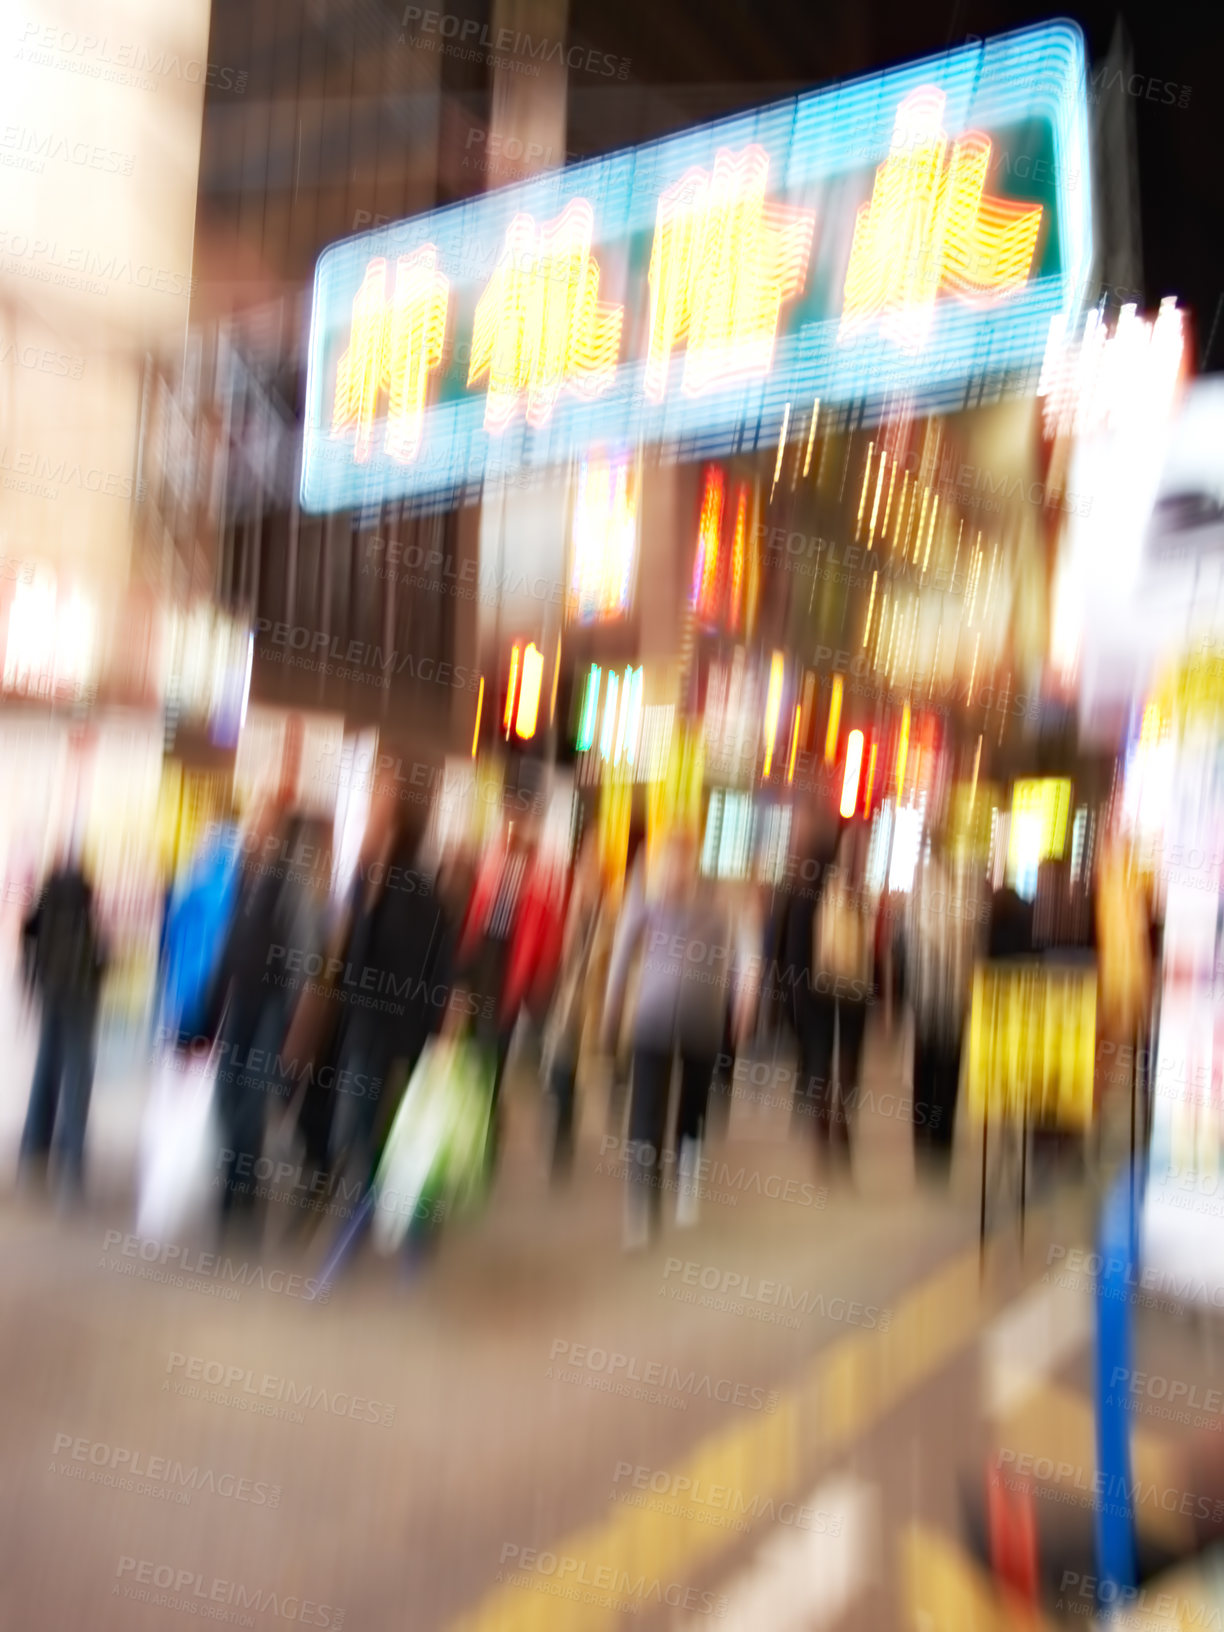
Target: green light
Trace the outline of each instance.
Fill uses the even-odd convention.
[[[577,752],[586,752],[593,746],[601,678],[601,668],[597,665],[592,665],[589,671],[585,689],[576,744]]]

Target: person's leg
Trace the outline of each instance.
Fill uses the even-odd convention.
[[[847,1150],[850,1143],[850,1125],[852,1109],[858,1099],[867,1010],[865,1003],[839,1001],[837,1005],[838,1019],[838,1041],[837,1098],[833,1121],[833,1135]]]
[[[915,1157],[925,1157],[932,1144],[934,1124],[939,1118],[939,1108],[934,1104],[935,1086],[934,1082],[935,1068],[934,1051],[928,1034],[916,1025],[914,1035],[912,1111]]]
[[[221,1215],[226,1220],[237,1210],[248,1212],[253,1205],[255,1184],[254,1169],[260,1150],[250,1152],[251,1096],[259,1097],[259,1091],[251,1087],[250,1058],[259,1026],[260,1010],[252,1005],[235,1002],[228,1009],[219,1048],[214,1090],[221,1147],[220,1161]]]
[[[827,1144],[830,1134],[832,1103],[832,1071],[834,1038],[835,1002],[822,994],[813,994],[806,998],[800,1012],[799,1069],[795,1092],[794,1115],[820,1144]]]
[[[390,1062],[374,1029],[354,1025],[346,1036],[341,1054],[340,1086],[332,1128],[332,1171],[343,1176],[349,1189],[365,1189],[372,1178],[376,1149],[376,1136],[387,1091],[387,1078]]]
[[[707,1051],[690,1049],[683,1052],[681,1058],[681,1082],[676,1134],[678,1189],[676,1216],[677,1224],[688,1227],[697,1223],[699,1190],[698,1176],[700,1157],[706,1129],[711,1085],[716,1065],[715,1056]]]
[[[20,1147],[20,1163],[23,1170],[29,1171],[45,1164],[50,1152],[59,1099],[63,1057],[62,1046],[65,1029],[64,1018],[54,1006],[47,1005],[42,1015],[39,1047],[31,1085],[27,1111]]]
[[[672,1068],[672,1053],[638,1049],[634,1052],[630,1096],[629,1129],[629,1159],[626,1198],[626,1244],[631,1246],[645,1245],[661,1207],[662,1159]]]
[[[66,1017],[61,1047],[63,1066],[59,1111],[54,1138],[59,1168],[57,1187],[64,1199],[76,1199],[83,1192],[85,1138],[95,1065],[96,1012],[87,1010]]]
[[[932,1073],[931,1111],[932,1115],[929,1137],[930,1149],[937,1162],[941,1174],[947,1175],[951,1167],[962,1058],[962,1037],[957,1036],[940,1040],[936,1048]]]
[[[569,1177],[573,1163],[575,1095],[577,1062],[562,1050],[552,1062],[549,1075],[549,1091],[554,1116],[551,1171],[554,1182],[561,1182]]]

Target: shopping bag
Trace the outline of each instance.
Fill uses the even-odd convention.
[[[493,1081],[493,1061],[474,1041],[432,1039],[425,1047],[391,1128],[376,1177],[371,1234],[376,1251],[391,1254],[402,1245],[413,1223],[429,1217],[453,1217],[473,1209],[483,1198],[488,1182],[488,1151]]]
[[[165,1241],[179,1238],[184,1231],[199,1222],[209,1212],[220,1144],[214,1108],[214,1089],[218,1052],[216,1043],[206,1055],[166,1052],[157,1067],[141,1130],[137,1233],[146,1240]]]

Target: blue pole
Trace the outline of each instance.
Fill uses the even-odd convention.
[[[1118,1371],[1130,1376],[1132,1344],[1130,1298],[1139,1256],[1140,1168],[1129,1163],[1121,1171],[1103,1205],[1099,1233],[1099,1251],[1103,1267],[1097,1282],[1096,1388],[1097,1403],[1097,1459],[1102,1488],[1095,1515],[1098,1603],[1103,1607],[1117,1604],[1125,1593],[1135,1591],[1137,1578],[1127,1388],[1113,1385]]]

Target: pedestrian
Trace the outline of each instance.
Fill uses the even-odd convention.
[[[697,1223],[700,1167],[710,1089],[738,963],[724,897],[698,880],[696,846],[688,834],[674,835],[662,849],[657,893],[649,892],[621,926],[613,953],[602,1029],[605,1052],[611,1052],[619,1031],[630,967],[640,953],[641,970],[631,1027],[633,1057],[629,1117],[629,1156],[624,1239],[628,1249],[644,1248],[657,1230],[660,1215],[664,1152],[673,1073],[678,1059],[680,1080],[675,1139],[677,1178],[676,1223],[682,1227]]]
[[[984,870],[969,857],[952,855],[945,830],[937,827],[931,834],[928,853],[918,869],[905,918],[905,944],[909,999],[914,1022],[913,1085],[912,1105],[915,1158],[938,1181],[947,1182],[951,1164],[964,1039],[971,1000],[974,968],[985,947],[989,908]]]
[[[235,1223],[251,1228],[257,1215],[255,1190],[248,1179],[262,1153],[269,1096],[281,1092],[278,1067],[282,1043],[299,994],[299,978],[292,971],[304,966],[307,949],[293,942],[299,916],[300,881],[287,864],[289,831],[283,804],[273,798],[256,802],[241,838],[242,861],[235,908],[214,979],[207,1031],[218,1038],[215,1098],[222,1147],[220,1157],[221,1218],[223,1226]]]
[[[811,1029],[807,1060],[814,1127],[820,1147],[841,1166],[848,1166],[851,1150],[850,1123],[858,1095],[868,1007],[874,993],[876,935],[878,906],[867,880],[868,823],[854,819],[843,826],[832,865],[825,871],[813,920],[812,981],[809,1016]]]
[[[50,874],[22,930],[23,966],[28,989],[41,1005],[39,1045],[20,1148],[20,1165],[24,1182],[43,1179],[53,1149],[58,1168],[56,1183],[61,1202],[70,1204],[80,1199],[84,1185],[84,1149],[95,1062],[100,993],[107,960],[97,920],[93,890],[76,853],[66,853]]]
[[[344,1009],[338,1059],[331,1156],[333,1173],[344,1176],[349,1186],[369,1187],[378,1152],[428,1039],[442,1029],[455,1000],[453,917],[424,867],[422,849],[427,822],[424,808],[410,804],[392,824],[379,856],[363,867],[363,892],[338,989]]]
[[[555,1183],[569,1178],[573,1160],[576,1083],[581,1045],[587,1019],[594,951],[603,905],[596,835],[590,831],[583,843],[574,871],[566,917],[557,988],[549,1013],[544,1042],[544,1068],[553,1115],[551,1172]]]
[[[836,852],[837,830],[835,822],[818,809],[810,806],[798,809],[795,820],[795,845],[791,863],[788,898],[780,915],[781,928],[776,942],[779,954],[770,967],[778,969],[784,1001],[789,988],[789,1016],[794,1030],[798,1054],[795,1090],[792,1105],[792,1123],[806,1138],[827,1136],[836,1011],[830,996],[818,989],[813,965],[816,915],[823,887]]]

